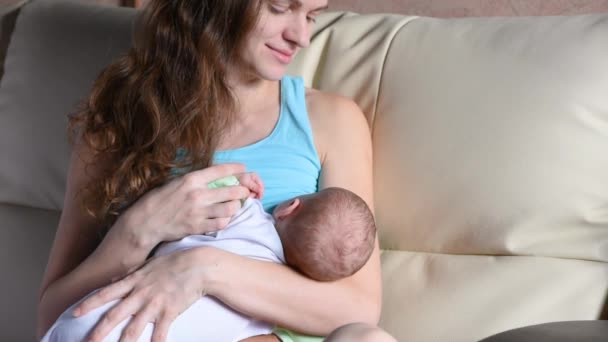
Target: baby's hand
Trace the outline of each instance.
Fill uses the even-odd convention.
[[[249,189],[251,193],[251,197],[256,199],[260,199],[263,197],[264,189],[264,185],[261,179],[257,173],[253,172],[249,172],[245,173],[237,174],[235,176],[238,180],[241,185]]]

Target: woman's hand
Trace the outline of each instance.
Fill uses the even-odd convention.
[[[123,279],[105,287],[82,302],[72,313],[76,316],[81,316],[105,304],[115,300],[122,299],[111,309],[102,318],[89,336],[89,341],[93,342],[102,341],[118,324],[132,316],[132,320],[127,324],[122,332],[121,342],[137,341],[148,322],[155,324],[152,338],[153,342],[165,341],[168,333],[169,327],[176,317],[188,308],[205,294],[205,283],[206,275],[215,272],[214,268],[216,264],[213,257],[213,248],[200,247],[152,258],[139,269]]]
[[[226,227],[232,217],[241,207],[240,199],[250,197],[250,192],[248,188],[242,185],[211,189],[207,188],[208,183],[223,177],[244,173],[246,167],[241,164],[221,164],[209,167],[205,169],[194,171],[172,180],[161,187],[150,190],[130,207],[120,218],[125,220],[121,226],[126,232],[128,237],[134,241],[137,245],[150,250],[160,242],[177,240],[189,235],[200,234],[220,230]]]

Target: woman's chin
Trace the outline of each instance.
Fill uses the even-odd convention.
[[[283,78],[287,72],[287,66],[274,66],[272,67],[268,67],[261,70],[260,69],[258,73],[261,78],[272,81],[277,81]]]

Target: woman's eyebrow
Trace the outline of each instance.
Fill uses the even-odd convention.
[[[320,12],[328,9],[330,7],[327,5],[323,6],[317,8],[311,11],[314,12]]]
[[[294,8],[301,8],[303,4],[302,3],[300,0],[288,0]],[[329,6],[327,5],[325,5],[312,10],[310,11],[313,12],[318,12],[323,11],[329,8]]]

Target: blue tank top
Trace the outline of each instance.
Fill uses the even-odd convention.
[[[216,151],[213,163],[218,164],[236,162],[244,164],[249,172],[256,172],[261,178],[265,187],[264,196],[261,201],[265,210],[271,212],[280,203],[294,197],[317,192],[321,165],[316,149],[306,106],[304,81],[299,77],[284,76],[280,82],[280,112],[278,120],[272,132],[265,138],[250,145],[235,149]]]

